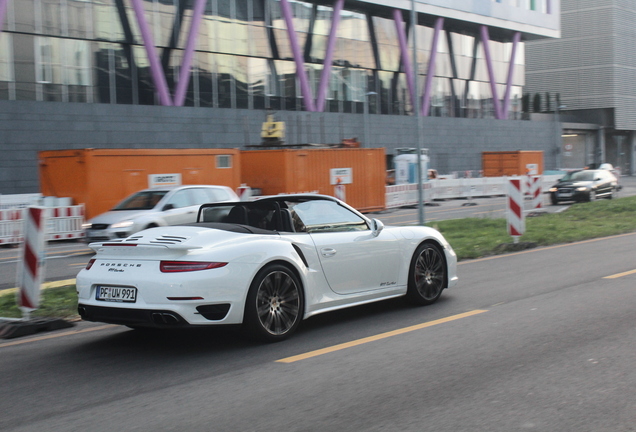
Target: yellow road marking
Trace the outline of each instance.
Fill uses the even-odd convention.
[[[629,271],[612,275],[604,277],[604,279],[613,279],[629,275],[634,274],[636,274],[636,270],[633,270]]]
[[[67,256],[77,256],[91,254],[95,252],[89,249],[84,250],[70,250],[65,252],[63,251],[49,250],[45,251],[46,257],[51,256],[57,256],[61,254],[67,254]],[[16,260],[21,258],[21,255],[17,255],[15,256],[9,256],[0,258],[0,262],[5,261],[11,261]]]
[[[452,321],[486,312],[488,310],[474,310],[469,312],[463,313],[432,321],[372,336],[337,345],[286,358],[278,360],[275,362],[286,363],[291,363],[322,355],[349,348],[367,343],[376,341],[390,337],[399,335],[428,327]]]
[[[46,282],[41,285],[41,289],[55,288],[69,285],[73,285],[76,283],[76,279],[67,279],[65,280],[60,280],[56,281]],[[0,295],[10,294],[18,291],[18,288],[9,288],[0,290]]]
[[[0,343],[0,348],[24,344],[39,341],[66,336],[83,333],[102,330],[109,328],[116,327],[116,325],[102,325],[104,326],[91,327],[86,329],[75,331],[70,331],[32,338],[28,339],[4,343]]]

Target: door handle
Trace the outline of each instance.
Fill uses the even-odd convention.
[[[330,257],[335,255],[337,251],[335,249],[329,248],[322,248],[321,251],[322,256],[326,257]]]

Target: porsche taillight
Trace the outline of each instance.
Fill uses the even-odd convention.
[[[205,270],[209,269],[213,269],[223,267],[228,264],[225,262],[206,262],[184,261],[160,261],[160,271],[164,273],[175,272],[187,272]]]
[[[94,259],[90,259],[85,268],[86,270],[90,270],[90,269],[96,260],[93,258]]]

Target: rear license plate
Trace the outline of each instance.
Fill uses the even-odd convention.
[[[97,286],[96,291],[96,300],[102,301],[119,302],[127,302],[132,303],[136,302],[137,292],[137,288],[131,287]]]

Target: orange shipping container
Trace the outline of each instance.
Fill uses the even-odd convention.
[[[385,188],[386,166],[384,148],[358,149],[291,149],[269,150],[249,150],[241,152],[241,162],[242,182],[253,188],[260,188],[263,195],[274,195],[284,193],[316,192],[324,195],[338,196],[335,183],[340,179],[341,185],[340,190],[344,192],[344,201],[360,211],[372,211],[385,209]]]
[[[155,175],[166,174],[178,174],[181,178],[181,184],[211,184],[224,185],[236,189],[240,184],[240,151],[236,149],[82,149],[76,150],[44,151],[39,153],[39,172],[41,193],[46,196],[71,197],[75,204],[84,204],[87,219],[107,211],[128,195],[150,186],[151,181],[157,181]]]
[[[482,152],[482,168],[484,177],[492,177],[509,176],[533,174],[540,175],[543,173],[543,151],[501,151],[499,152]]]

